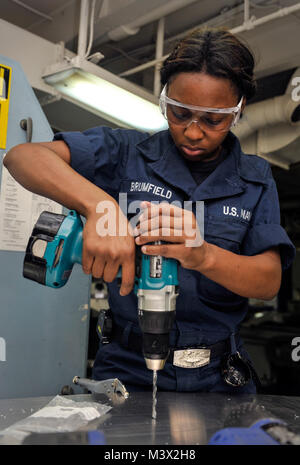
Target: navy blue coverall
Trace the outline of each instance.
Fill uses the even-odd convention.
[[[227,156],[207,178],[198,186],[194,180],[183,157],[175,146],[168,130],[151,135],[132,130],[98,127],[82,132],[57,133],[54,140],[64,140],[71,151],[71,167],[117,200],[120,193],[127,193],[128,203],[134,200],[163,201],[204,201],[204,239],[208,242],[238,254],[249,256],[261,253],[272,247],[279,246],[283,270],[291,265],[296,250],[281,225],[277,189],[268,163],[263,159],[254,155],[245,155],[242,151],[238,140],[230,131],[223,144],[227,150]],[[242,355],[248,358],[238,334],[238,329],[247,312],[248,299],[235,294],[198,272],[179,267],[179,296],[176,303],[176,322],[170,336],[171,347],[179,348],[209,346],[229,338],[231,334],[236,334],[236,343]],[[142,353],[128,347],[129,338],[140,337],[137,315],[137,298],[133,292],[123,297],[119,295],[119,288],[116,280],[108,285],[110,306],[116,324],[123,329],[122,338],[105,345],[100,344],[94,365],[93,374],[94,379],[118,378],[131,390],[146,390],[152,388],[152,372],[146,368]],[[185,368],[174,366],[171,357],[158,375],[158,386],[159,390],[176,391],[236,392],[251,393],[256,391],[252,381],[242,388],[229,387],[222,379],[220,369],[220,355],[207,365],[197,368]]]

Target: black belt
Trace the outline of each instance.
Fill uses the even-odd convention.
[[[114,323],[113,327],[112,336],[112,341],[116,341],[125,348],[142,354],[143,343],[143,339],[142,334],[135,333],[131,328],[128,333],[129,334],[124,335],[126,329]],[[221,356],[226,353],[230,353],[231,349],[230,342],[230,338],[220,341],[212,345],[198,345],[192,344],[191,346],[181,347],[170,347],[170,354],[168,360],[173,360],[173,354],[175,350],[194,349],[199,349],[201,348],[210,350],[210,360]]]

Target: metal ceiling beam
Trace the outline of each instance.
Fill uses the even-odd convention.
[[[117,34],[117,29],[121,29],[134,32],[143,24],[156,21],[161,17],[198,1],[200,5],[201,0],[150,0],[133,0],[130,2],[127,0],[113,1],[109,0],[107,8],[100,9],[105,15],[96,18],[94,26],[94,35],[93,48],[97,48],[99,45],[111,40],[108,34]],[[53,19],[52,23],[41,20],[30,27],[30,30],[34,33],[42,36],[53,42],[64,41],[67,48],[74,49],[74,42],[77,38],[80,12],[80,4],[76,2],[76,8],[74,0],[67,3],[66,8],[51,12]],[[119,23],[121,18],[122,24]]]
[[[67,2],[64,0],[59,8],[57,8],[50,13],[53,20],[51,22],[41,18],[30,25],[27,29],[35,34],[45,38],[53,43],[63,41],[66,43],[70,42],[77,36],[78,32],[80,8],[80,3],[76,0],[70,0]]]
[[[118,13],[118,25],[103,34],[103,22],[102,25],[102,35],[95,41],[95,45],[99,45],[110,40],[118,41],[126,38],[139,32],[140,28],[143,26],[151,23],[169,15],[181,9],[185,8],[191,4],[200,1],[198,0],[170,0],[166,1],[162,0],[156,6],[156,2],[152,0],[151,3],[145,1],[145,6],[149,7],[144,9],[144,13],[137,15],[135,11],[128,21]],[[140,0],[133,5],[136,6],[136,3],[141,4]],[[120,25],[120,18],[122,18],[122,22]]]
[[[10,1],[25,9],[44,19],[50,21],[54,20],[53,19],[52,17],[30,6],[19,0],[8,0]]]
[[[249,13],[249,5],[248,0],[245,0],[244,9],[244,20],[243,24],[237,27],[230,29],[233,34],[239,34],[246,31],[254,29],[269,22],[295,13],[300,11],[300,2],[292,6],[280,9],[274,13],[267,15],[257,19],[250,18]],[[168,54],[167,54],[131,69],[127,70],[119,75],[123,77],[131,75],[152,67],[155,66],[163,61],[167,58]],[[199,27],[203,26],[208,24],[208,21],[199,25]],[[187,30],[185,34],[189,34]],[[193,31],[196,27],[192,29]]]

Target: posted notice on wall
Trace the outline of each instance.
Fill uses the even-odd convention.
[[[28,240],[32,232],[34,226],[41,212],[46,211],[62,214],[62,206],[53,201],[30,192],[25,189],[11,176],[6,168],[2,164],[2,173],[0,197],[0,250],[11,251],[25,251],[27,246]]]

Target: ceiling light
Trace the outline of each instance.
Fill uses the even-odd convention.
[[[134,128],[139,130],[153,133],[167,128],[166,122],[159,109],[157,99],[149,93],[129,82],[102,69],[98,66],[92,63],[85,61],[81,61],[80,65],[74,66],[74,63],[68,66],[62,65],[53,66],[47,71],[43,77],[46,83],[52,86],[61,93],[85,107],[90,109],[105,119],[123,127]],[[86,69],[82,69],[83,65]]]

